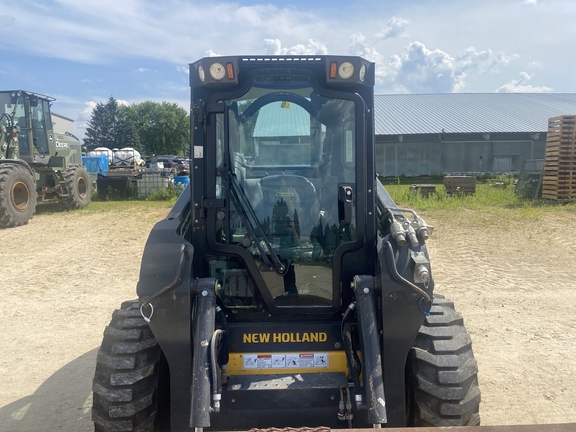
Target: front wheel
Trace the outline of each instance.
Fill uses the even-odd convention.
[[[92,189],[92,184],[88,173],[84,166],[80,165],[72,165],[66,170],[65,177],[65,182],[68,193],[67,195],[61,195],[59,198],[60,205],[66,210],[79,209],[89,205],[91,201]]]
[[[477,375],[478,367],[472,349],[471,339],[464,327],[462,315],[455,311],[453,303],[441,296],[435,295],[431,311],[419,331],[407,363],[408,423],[412,426],[474,426],[480,424],[479,410],[480,394]]]
[[[0,166],[0,227],[6,228],[19,226],[27,224],[32,217],[36,209],[37,201],[37,197],[35,179],[25,167],[14,163],[2,163]]]
[[[114,312],[109,326],[105,329],[103,342],[98,352],[96,368],[93,384],[93,401],[92,416],[96,432],[127,431],[153,431],[159,426],[157,417],[159,374],[161,362],[161,351],[150,329],[140,313],[137,300],[122,303],[122,308]]]

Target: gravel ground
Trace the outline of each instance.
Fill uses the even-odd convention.
[[[0,257],[3,300],[0,304],[0,325],[3,343],[0,358],[0,430],[5,431],[91,431],[91,383],[97,350],[112,312],[123,300],[134,298],[141,256],[148,233],[154,224],[168,213],[168,208],[146,209],[145,204],[139,203],[139,209],[63,212],[37,214],[27,226],[0,231]],[[436,229],[429,243],[437,291],[455,301],[456,307],[464,316],[479,366],[479,377],[482,394],[481,415],[483,425],[562,423],[576,421],[576,347],[574,333],[576,326],[576,235],[576,214],[560,209],[543,219],[494,217],[479,212],[463,211],[446,217],[423,215]]]

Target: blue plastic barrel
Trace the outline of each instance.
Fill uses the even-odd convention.
[[[176,185],[180,185],[180,184],[185,187],[185,186],[189,184],[189,177],[187,176],[177,176],[175,177],[174,178],[174,184]]]

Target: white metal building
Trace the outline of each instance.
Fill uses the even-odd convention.
[[[576,93],[491,93],[483,94],[461,93],[441,94],[400,94],[375,96],[375,131],[376,169],[381,176],[412,176],[451,173],[498,173],[519,172],[525,160],[544,159],[549,118],[567,114],[576,114]]]
[[[63,134],[67,132],[74,134],[74,120],[54,112],[51,112],[52,123],[54,132]]]

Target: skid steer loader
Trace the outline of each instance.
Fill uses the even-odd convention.
[[[476,363],[461,315],[455,311],[453,303],[435,293],[426,242],[433,229],[414,211],[398,208],[376,177],[374,158],[374,64],[356,56],[234,56],[204,58],[190,65],[192,149],[191,181],[165,220],[158,223],[151,232],[144,251],[137,290],[138,299],[123,303],[104,332],[93,383],[93,419],[97,431],[173,430],[231,430],[318,427],[341,428],[478,425],[480,396]]]

